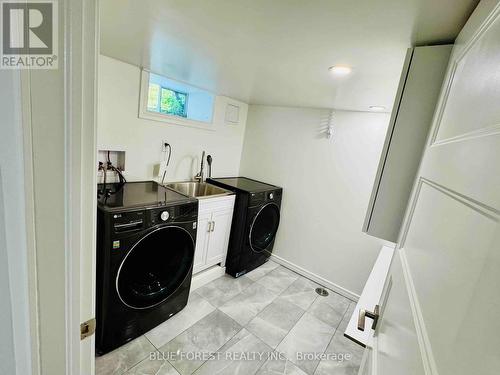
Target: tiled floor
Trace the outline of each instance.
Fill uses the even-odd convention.
[[[204,375],[223,374],[264,375],[279,374],[296,375],[357,374],[364,349],[344,338],[343,333],[354,307],[354,303],[332,291],[328,297],[320,297],[313,290],[318,286],[309,280],[273,262],[269,261],[257,269],[237,279],[226,275],[191,293],[188,305],[179,313],[151,331],[116,350],[96,359],[96,375],[116,374],[137,375]]]

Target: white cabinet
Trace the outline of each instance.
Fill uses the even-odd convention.
[[[446,70],[452,46],[447,45],[410,48],[408,52],[401,78],[376,177],[363,229],[366,233],[392,242],[396,242],[421,158]]]
[[[224,267],[226,258],[233,213],[235,198],[234,194],[229,196],[218,197],[199,200],[197,233],[193,272],[196,273],[219,263]]]

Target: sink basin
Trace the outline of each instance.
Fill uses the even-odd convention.
[[[201,182],[179,182],[175,183],[171,183],[166,185],[167,187],[176,191],[182,194],[197,198],[206,198],[211,197],[231,194],[232,193],[224,189],[207,183]]]

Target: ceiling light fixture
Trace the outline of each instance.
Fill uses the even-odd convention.
[[[375,105],[371,105],[373,106],[369,106],[370,110],[375,111],[383,111],[387,108],[385,106]]]
[[[352,68],[348,66],[342,65],[337,65],[329,67],[329,71],[333,74],[337,76],[345,76],[351,73],[352,72]]]

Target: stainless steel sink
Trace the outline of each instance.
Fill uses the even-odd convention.
[[[206,198],[210,197],[226,195],[231,194],[231,192],[213,185],[207,183],[201,182],[178,182],[176,183],[171,183],[166,185],[167,187],[176,191],[182,194],[197,198]]]

